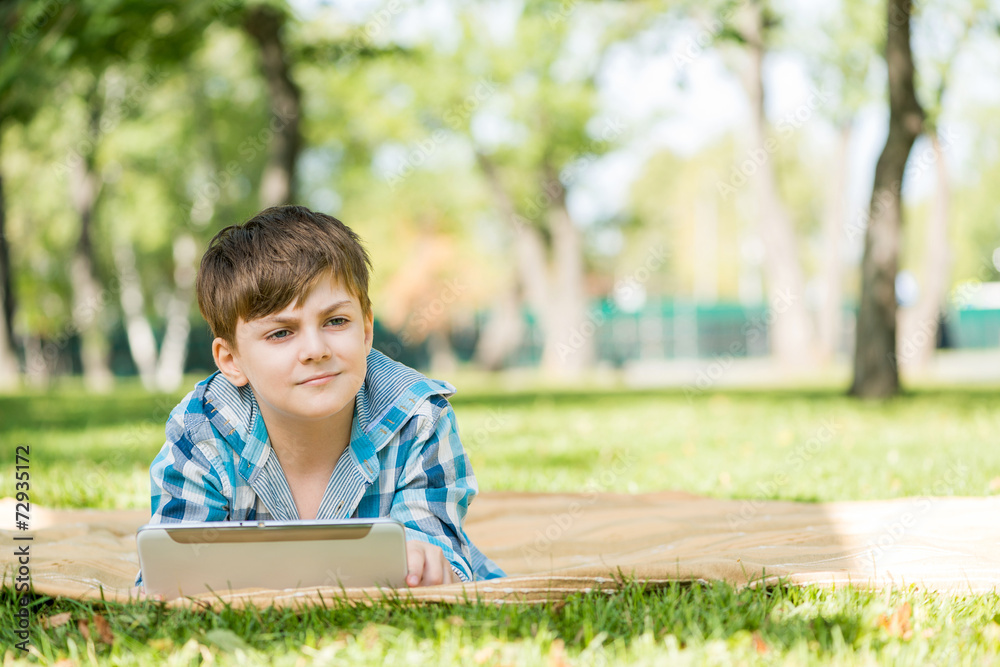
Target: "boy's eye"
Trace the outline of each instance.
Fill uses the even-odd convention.
[[[339,326],[347,323],[349,321],[343,317],[335,317],[328,320],[328,323],[333,323],[334,325]]]
[[[267,340],[279,340],[284,338],[289,332],[286,330],[281,330],[274,332],[267,336]]]

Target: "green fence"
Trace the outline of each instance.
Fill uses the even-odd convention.
[[[705,304],[676,300],[651,301],[640,311],[624,312],[611,301],[604,300],[593,303],[586,316],[592,325],[579,328],[582,336],[585,332],[593,337],[597,361],[619,366],[626,362],[639,359],[686,358],[702,358],[726,355],[741,357],[767,355],[769,347],[768,332],[771,314],[765,306],[748,307],[737,304]],[[527,332],[521,345],[508,360],[510,366],[531,366],[540,361],[544,338],[535,318],[525,313]]]
[[[945,320],[946,338],[948,345],[960,348],[988,348],[1000,346],[1000,309],[970,309],[953,310]]]
[[[735,303],[700,304],[689,301],[665,300],[649,302],[638,312],[624,312],[609,300],[595,301],[588,311],[588,320],[593,324],[583,329],[592,337],[598,362],[617,366],[640,359],[665,359],[712,358],[717,356],[756,357],[769,354],[769,330],[773,313],[764,305],[750,307]],[[942,347],[971,348],[1000,347],[1000,309],[968,309],[948,311],[942,319],[943,327],[938,343]],[[405,345],[395,333],[375,322],[375,347],[404,363],[425,369],[430,359],[426,344]],[[211,351],[211,335],[203,321],[192,322],[186,368],[190,372],[212,371],[214,367]],[[526,335],[520,345],[507,359],[507,366],[530,366],[539,364],[543,343],[542,332],[531,312],[525,312]],[[451,341],[459,361],[471,361],[487,314],[481,313],[470,328],[453,331]],[[116,375],[133,375],[136,371],[128,350],[124,329],[119,325],[111,333],[111,364]],[[79,342],[75,336],[67,340],[50,371],[57,373],[80,373]],[[844,309],[844,329],[840,344],[841,352],[847,352],[853,344],[854,308],[852,304]]]

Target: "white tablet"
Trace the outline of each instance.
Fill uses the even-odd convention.
[[[283,589],[325,587],[404,587],[407,570],[404,528],[400,522],[386,518],[327,521],[233,521],[148,524],[137,529],[137,547],[145,590],[148,595],[160,595],[167,599],[210,592],[222,592],[247,588]]]

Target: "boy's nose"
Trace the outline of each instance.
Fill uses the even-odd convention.
[[[318,332],[303,332],[301,338],[302,344],[300,348],[300,361],[304,363],[308,362],[328,359],[331,355],[331,351],[328,343],[323,335]]]

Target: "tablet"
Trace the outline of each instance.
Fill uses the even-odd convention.
[[[144,587],[147,595],[160,595],[165,599],[211,592],[219,593],[248,588],[282,589],[327,587],[404,587],[407,570],[404,528],[400,522],[387,518],[363,519],[293,521],[193,522],[143,525],[137,531],[137,546]]]

